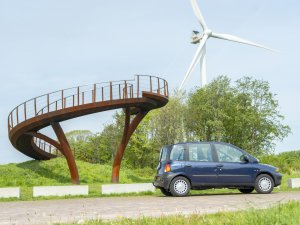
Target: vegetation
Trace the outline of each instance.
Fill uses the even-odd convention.
[[[271,164],[279,168],[281,172],[289,175],[297,173],[299,173],[300,169],[300,151],[291,151],[289,152],[284,152],[277,155],[271,154],[273,155],[266,155],[261,157],[260,160],[263,163]]]
[[[181,92],[175,91],[170,99],[169,103],[165,107],[150,112],[142,122],[132,137],[125,153],[123,163],[126,167],[131,168],[155,167],[160,149],[163,145],[186,141],[221,141],[231,143],[258,157],[273,152],[275,141],[284,139],[290,132],[290,128],[282,123],[283,117],[278,110],[278,103],[267,82],[246,77],[237,81],[232,85],[228,77],[222,76],[212,82],[204,88],[197,89],[188,95]],[[74,131],[67,134],[69,141],[77,159],[92,163],[111,164],[123,131],[124,115],[122,111],[115,114],[114,122],[105,126],[102,132],[94,134],[88,131]]]
[[[0,166],[0,187],[13,186],[24,186],[29,187],[43,185],[41,186],[54,185],[70,185],[70,176],[67,164],[64,158],[59,158],[48,161],[29,161],[24,163],[3,165]],[[110,183],[112,165],[107,165],[93,164],[77,160],[77,164],[82,184],[101,184]],[[120,179],[121,183],[150,182],[153,180],[155,171],[149,168],[137,169],[131,169],[123,168]]]
[[[281,140],[289,134],[290,128],[282,123],[283,116],[278,111],[278,103],[275,99],[275,95],[270,92],[270,88],[267,82],[256,80],[246,77],[235,82],[235,85],[231,85],[228,77],[219,77],[204,88],[197,90],[191,94],[188,100],[188,109],[189,115],[187,118],[187,127],[189,132],[192,136],[193,140],[222,141],[231,143],[239,147],[256,156],[272,152],[275,140]]]
[[[300,224],[300,202],[287,202],[289,203],[279,205],[268,209],[254,209],[246,211],[232,212],[222,212],[214,214],[209,215],[201,215],[197,214],[186,216],[187,215],[165,216],[157,218],[148,218],[146,217],[138,219],[123,219],[109,222],[105,222],[98,220],[93,221],[89,221],[83,224],[94,225],[116,224],[125,225],[138,225],[142,224],[145,225],[149,224],[153,225],[158,224],[173,225],[173,224],[196,225],[239,225],[272,225],[277,224],[296,225]]]
[[[24,163],[16,164],[0,165],[0,187],[21,187],[21,200],[32,200],[32,187],[35,186],[62,185],[70,185],[70,176],[66,161],[64,158],[59,158],[48,161],[29,161]],[[101,184],[110,183],[112,165],[105,165],[93,164],[77,160],[77,164],[81,181],[81,184],[88,184],[89,186],[90,192],[88,197],[100,196]],[[120,179],[120,183],[137,183],[152,182],[155,171],[149,168],[137,169],[132,169],[122,168]],[[61,198],[61,197],[46,197],[38,199],[46,199]],[[7,201],[14,200],[16,199],[1,199],[1,201]],[[142,195],[149,194],[153,194],[151,193],[142,193]],[[64,198],[70,198],[68,195]]]

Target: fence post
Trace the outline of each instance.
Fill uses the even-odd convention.
[[[13,113],[12,111],[11,118],[11,127],[13,128],[14,127],[13,118]]]
[[[93,98],[93,101],[95,104],[96,100],[96,84],[94,84]]]
[[[104,87],[102,87],[102,101],[104,101]]]
[[[37,113],[36,99],[35,97],[34,100],[34,105],[35,117]]]
[[[137,98],[139,98],[139,75],[137,75]]]
[[[125,81],[125,85],[124,94],[124,96],[125,94],[124,99],[127,99],[127,81]]]
[[[18,113],[19,115],[18,108],[17,106],[16,111],[17,124],[19,124],[19,118]]]
[[[77,103],[78,107],[80,104],[80,87],[77,87],[77,101],[78,105]]]
[[[157,93],[160,94],[160,80],[161,79],[157,78],[158,84],[158,89]]]
[[[64,106],[64,89],[63,91],[62,89],[61,94],[62,108],[63,110]]]
[[[27,112],[26,105],[26,101],[24,104],[24,117],[26,122],[27,118],[27,113],[26,110]]]
[[[112,93],[113,95],[112,90],[112,82],[110,82],[110,100],[114,99],[113,98]]]
[[[49,94],[47,94],[47,109],[49,114],[50,108],[49,104],[50,104]]]

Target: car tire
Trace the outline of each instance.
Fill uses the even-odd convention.
[[[179,177],[175,177],[172,181],[170,187],[170,191],[173,196],[178,197],[184,197],[188,195],[191,187],[191,185],[188,179],[184,177],[180,176]]]
[[[160,189],[162,194],[166,196],[172,196],[172,193],[171,192],[166,190],[167,189],[161,188]]]
[[[255,187],[250,187],[252,188],[238,189],[241,193],[245,194],[249,194],[253,192],[254,188]]]
[[[274,187],[274,181],[272,177],[270,175],[266,174],[261,174],[256,178],[255,185],[255,190],[260,194],[268,194],[272,192]]]

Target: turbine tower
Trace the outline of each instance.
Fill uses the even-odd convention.
[[[275,51],[274,50],[265,46],[231,35],[227,34],[216,33],[209,29],[207,26],[203,16],[197,3],[197,0],[191,0],[191,4],[195,15],[203,30],[203,32],[201,33],[197,31],[193,31],[192,40],[191,44],[199,44],[199,46],[194,57],[190,66],[181,84],[179,89],[182,89],[183,86],[190,76],[198,63],[200,63],[201,73],[201,83],[202,87],[206,85],[207,84],[206,57],[206,43],[209,38],[216,38],[234,42],[236,42],[253,46],[266,49],[271,51]]]

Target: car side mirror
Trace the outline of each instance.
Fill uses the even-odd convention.
[[[240,158],[241,162],[249,163],[248,162],[250,161],[248,156],[246,155],[242,155]]]

